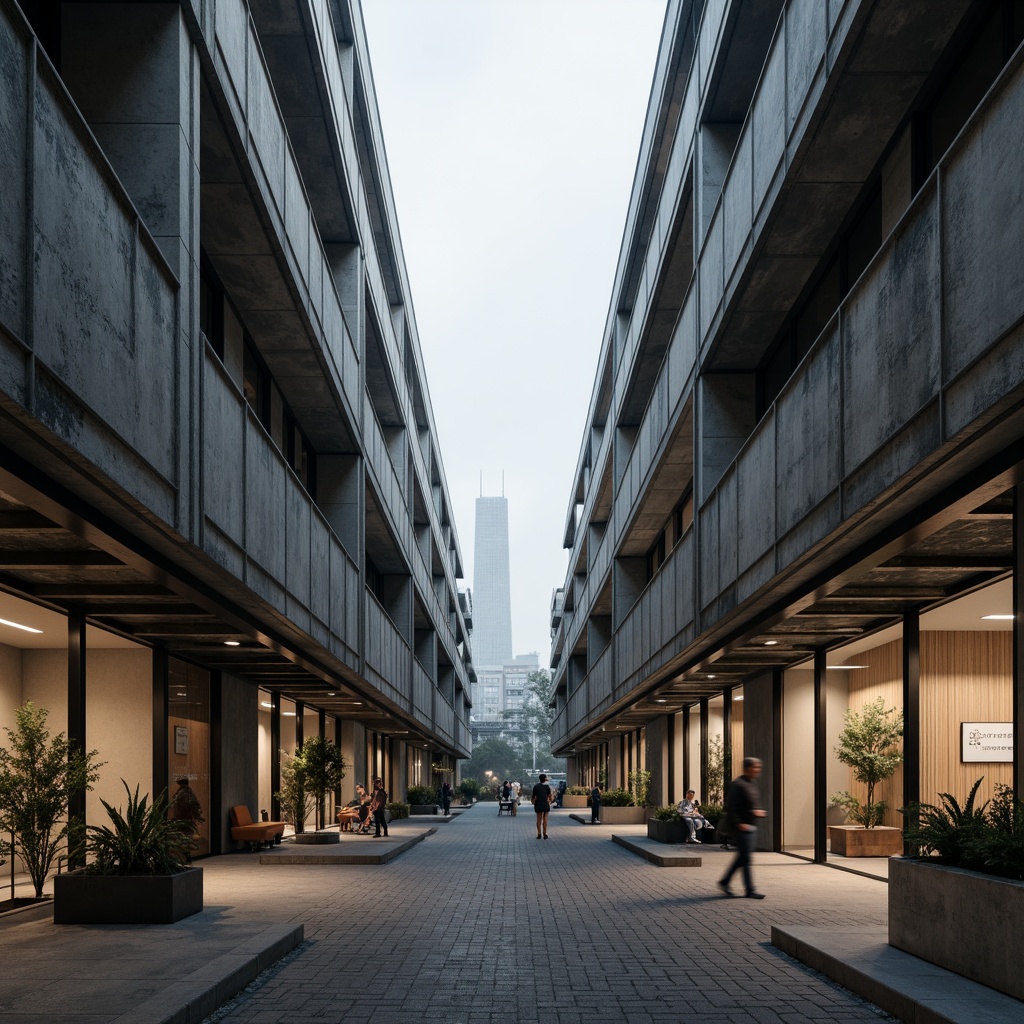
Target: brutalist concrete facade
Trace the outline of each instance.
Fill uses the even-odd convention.
[[[1023,22],[1020,4],[865,0],[675,0],[670,3],[565,531],[570,570],[552,605],[552,661],[558,686],[554,746],[588,782],[606,772],[608,785],[625,784],[631,768],[652,770],[654,803],[680,799],[679,781],[707,748],[707,699],[744,686],[744,748],[766,759],[766,795],[777,799],[781,673],[804,658],[818,661],[839,640],[913,618],[922,608],[1019,568],[1019,482],[1024,433],[1024,193],[1019,158],[1024,120]],[[778,846],[776,806],[760,839]],[[819,793],[815,838],[824,835],[825,796]],[[824,738],[807,736],[824,764]],[[914,669],[905,675],[911,716]]]
[[[467,753],[471,664],[467,623],[457,589],[462,570],[397,227],[361,17],[357,2],[208,0],[178,3],[0,3],[0,179],[0,439],[4,447],[1,490],[19,507],[46,517],[47,535],[103,555],[8,560],[5,585],[41,598],[48,578],[54,606],[65,607],[71,578],[79,582],[78,614],[170,652],[327,712],[362,733],[380,756],[366,772],[387,766],[395,798],[402,796],[409,748],[449,765]],[[121,608],[104,602],[117,589],[99,565],[120,566]],[[140,625],[123,599],[154,616]],[[225,776],[245,772],[225,763]]]

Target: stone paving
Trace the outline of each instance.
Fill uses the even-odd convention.
[[[730,853],[701,846],[702,867],[656,867],[610,841],[614,827],[590,827],[570,820],[567,811],[553,812],[548,842],[535,840],[534,815],[525,807],[518,818],[500,817],[481,804],[387,866],[259,866],[255,859],[235,856],[207,862],[207,906],[232,903],[231,916],[304,923],[306,944],[210,1019],[235,1024],[304,1024],[315,1021],[386,1024],[596,1024],[620,1020],[634,1024],[670,1024],[697,1018],[704,1024],[792,1024],[827,1021],[848,1024],[886,1020],[882,1012],[770,946],[770,925],[844,923],[852,927],[885,923],[887,887],[882,882],[777,855],[757,854],[754,877],[766,900],[724,899],[714,886]],[[643,830],[615,827],[614,832],[640,834]]]

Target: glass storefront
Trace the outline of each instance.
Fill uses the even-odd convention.
[[[210,672],[172,657],[168,669],[168,715],[167,724],[169,797],[173,795],[181,780],[185,779],[195,794],[203,811],[203,821],[199,824],[196,838],[199,845],[194,855],[201,856],[210,853],[210,818],[211,796],[210,758]]]

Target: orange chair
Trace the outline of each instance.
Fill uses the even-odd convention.
[[[230,809],[231,829],[230,833],[232,840],[246,842],[251,849],[259,849],[263,844],[270,845],[281,842],[285,826],[285,822],[253,822],[247,806],[238,804]]]

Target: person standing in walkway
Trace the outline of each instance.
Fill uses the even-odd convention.
[[[441,788],[441,801],[443,813],[445,817],[450,816],[450,811],[452,796],[452,788],[449,782],[445,781]]]
[[[547,828],[548,818],[552,793],[551,787],[547,784],[547,775],[542,773],[539,777],[539,782],[533,788],[531,800],[534,806],[537,825],[537,839],[548,839]]]
[[[736,870],[742,870],[746,898],[763,899],[765,895],[754,890],[751,873],[751,859],[757,836],[757,824],[765,815],[756,781],[761,774],[762,761],[755,757],[746,757],[743,762],[743,772],[730,785],[726,800],[726,814],[733,823],[737,849],[736,856],[723,878],[717,884],[726,896],[733,896],[729,884]]]
[[[601,811],[601,798],[602,792],[600,784],[595,784],[590,793],[591,817],[591,824],[599,824]]]
[[[380,778],[375,781],[375,786],[370,808],[375,827],[375,837],[380,837],[383,831],[384,838],[388,836],[388,830],[385,811],[388,795]]]

